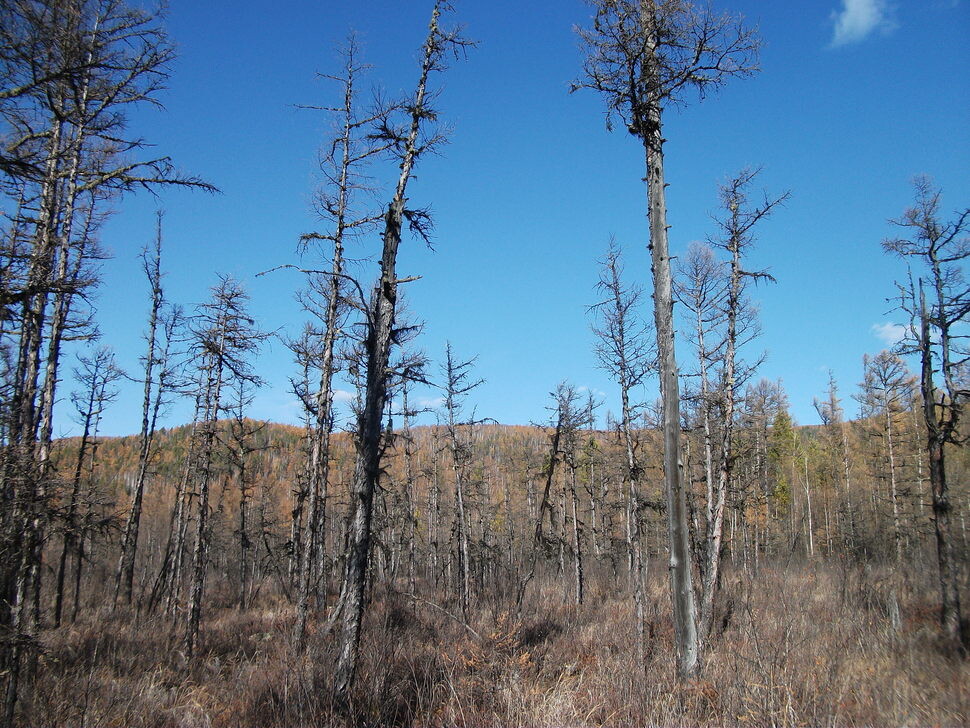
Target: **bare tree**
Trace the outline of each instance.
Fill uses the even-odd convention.
[[[573,557],[574,583],[573,597],[576,604],[582,604],[584,600],[586,579],[585,575],[583,545],[585,530],[581,517],[581,509],[577,484],[577,475],[581,465],[582,448],[580,440],[584,429],[591,426],[595,419],[595,410],[598,404],[591,393],[585,403],[581,402],[578,392],[573,391],[573,396],[559,400],[559,404],[564,414],[563,420],[562,459],[566,468],[564,474],[564,494],[568,499],[568,509],[564,504],[562,516],[564,521],[568,516],[572,526],[570,549]]]
[[[689,316],[691,325],[685,338],[695,347],[698,369],[696,375],[698,382],[696,393],[697,408],[700,414],[703,442],[707,524],[713,523],[716,427],[719,421],[714,412],[717,398],[717,388],[712,386],[712,380],[716,375],[715,367],[723,359],[725,313],[723,304],[728,284],[727,270],[723,262],[718,260],[711,246],[694,241],[688,248],[687,253],[678,263],[673,283],[674,294]]]
[[[252,583],[250,577],[254,570],[259,540],[252,527],[251,504],[255,476],[251,463],[253,454],[268,449],[268,445],[260,442],[260,437],[268,423],[249,420],[246,414],[253,401],[255,386],[249,378],[237,378],[234,383],[233,400],[230,407],[231,417],[229,424],[227,442],[230,466],[235,469],[239,488],[239,502],[236,533],[239,548],[237,565],[238,577],[238,610],[245,610],[250,602]]]
[[[195,547],[193,554],[185,645],[189,658],[193,654],[198,638],[211,535],[209,500],[219,416],[228,409],[224,391],[227,387],[244,382],[257,386],[261,381],[253,372],[250,359],[267,335],[257,330],[245,307],[248,298],[239,284],[226,276],[213,288],[211,301],[203,305],[192,327],[194,358],[198,363],[197,394],[201,407],[198,417],[198,444],[192,469],[192,483],[198,498]]]
[[[373,139],[367,136],[373,128],[385,122],[392,109],[383,106],[372,112],[362,114],[358,107],[356,83],[366,67],[359,62],[356,42],[352,36],[342,51],[343,65],[342,75],[324,77],[340,83],[343,103],[338,107],[314,107],[334,114],[339,126],[320,167],[326,181],[317,198],[317,211],[331,229],[323,233],[308,233],[301,239],[306,249],[313,242],[331,244],[330,270],[323,274],[311,273],[310,289],[303,298],[306,307],[321,319],[323,330],[318,350],[311,359],[320,368],[317,391],[307,403],[312,419],[308,452],[308,502],[307,527],[301,544],[293,547],[301,549],[294,641],[299,645],[303,642],[317,567],[314,554],[321,550],[326,521],[326,507],[330,461],[330,440],[333,427],[333,380],[335,373],[335,349],[340,331],[344,280],[344,247],[348,240],[373,227],[380,217],[355,209],[356,198],[368,190],[362,169],[374,157],[387,149],[391,141]]]
[[[847,548],[850,552],[855,550],[857,542],[855,518],[851,495],[851,473],[847,427],[838,395],[838,389],[834,376],[830,370],[827,397],[824,401],[814,400],[813,405],[827,430],[832,448],[837,449],[841,466],[840,480],[843,487],[843,516],[845,520],[845,540]]]
[[[719,15],[684,0],[591,0],[595,11],[592,28],[578,31],[586,47],[585,78],[574,87],[596,89],[606,97],[608,126],[618,116],[631,134],[640,139],[646,158],[646,175],[658,358],[663,405],[664,463],[670,545],[670,573],[679,673],[684,678],[696,674],[698,664],[696,620],[680,441],[680,393],[674,343],[671,272],[666,215],[662,114],[668,106],[683,101],[688,91],[695,90],[702,96],[735,76],[744,76],[754,72],[758,43],[756,35],[743,27],[739,17]]]
[[[723,312],[725,325],[723,357],[718,397],[718,418],[721,422],[717,476],[708,500],[705,551],[702,563],[702,583],[699,628],[700,652],[709,638],[713,622],[714,602],[719,582],[723,524],[728,488],[732,475],[735,457],[734,430],[737,392],[752,374],[758,363],[742,363],[737,351],[757,333],[753,311],[745,299],[746,282],[773,279],[767,272],[749,270],[742,266],[743,258],[754,243],[754,227],[789,197],[788,193],[773,199],[765,195],[762,202],[753,204],[749,201],[749,188],[759,170],[744,170],[720,187],[720,199],[724,216],[716,219],[719,234],[711,242],[729,254],[727,285],[723,302]]]
[[[134,105],[155,103],[175,53],[155,13],[129,7],[123,0],[13,0],[3,4],[0,110],[3,144],[0,159],[4,191],[14,203],[17,218],[10,218],[11,257],[0,264],[5,276],[0,318],[14,317],[16,325],[2,331],[0,347],[17,354],[4,376],[2,489],[10,512],[3,515],[0,625],[17,634],[23,633],[27,594],[33,592],[35,605],[40,602],[40,562],[48,487],[48,472],[62,344],[81,296],[98,278],[85,264],[92,256],[106,201],[134,188],[171,184],[212,188],[201,181],[178,174],[167,157],[139,158],[148,144],[126,132],[127,113]],[[17,670],[4,670],[6,689],[5,720],[12,721],[17,693]],[[19,663],[20,647],[3,659],[8,665]]]
[[[396,268],[404,221],[419,232],[426,230],[430,219],[425,211],[406,209],[406,192],[415,164],[423,155],[439,146],[443,139],[440,133],[427,128],[437,115],[432,108],[428,85],[431,74],[446,70],[446,55],[468,46],[456,31],[444,31],[439,24],[440,14],[451,7],[443,0],[437,0],[433,8],[428,34],[423,47],[419,78],[413,96],[407,104],[406,121],[401,129],[385,123],[381,135],[388,141],[400,163],[400,172],[393,197],[384,215],[383,248],[380,263],[380,277],[373,290],[366,312],[364,351],[366,370],[362,404],[357,421],[356,445],[357,453],[354,473],[347,563],[337,666],[335,674],[335,693],[342,699],[346,697],[355,677],[361,625],[365,607],[365,588],[371,541],[371,524],[374,493],[380,477],[384,411],[386,406],[390,352],[394,342],[399,280]]]
[[[144,373],[141,428],[137,472],[131,495],[131,504],[122,539],[120,559],[116,573],[114,598],[116,604],[120,595],[127,604],[131,602],[135,563],[145,487],[152,461],[155,432],[161,408],[176,383],[172,349],[181,319],[181,311],[177,308],[166,307],[162,282],[161,259],[163,214],[158,211],[155,243],[151,251],[145,250],[142,255],[143,269],[149,282],[151,301],[149,310],[148,329],[145,335],[147,350],[143,359]]]
[[[879,428],[878,435],[884,444],[885,459],[880,461],[879,470],[888,474],[888,494],[891,507],[894,550],[897,563],[902,560],[902,541],[899,484],[899,457],[900,417],[910,395],[913,380],[902,359],[891,351],[883,351],[873,357],[863,356],[864,378],[860,386],[861,415],[865,418],[873,418]]]
[[[970,647],[961,633],[961,610],[950,523],[951,507],[948,492],[945,463],[946,444],[961,442],[959,427],[969,392],[965,373],[970,357],[967,336],[960,329],[970,313],[970,292],[963,273],[963,261],[970,257],[970,237],[967,233],[970,208],[958,212],[950,222],[940,220],[941,193],[926,176],[915,179],[916,203],[898,219],[890,221],[910,236],[883,240],[883,249],[903,258],[916,267],[916,282],[911,268],[908,283],[898,284],[900,307],[911,319],[901,349],[920,356],[920,379],[933,505],[941,595],[941,623],[955,650],[965,655]],[[941,386],[934,383],[937,373],[942,379]]]
[[[117,390],[111,387],[123,374],[115,364],[113,352],[102,347],[89,357],[80,356],[74,379],[86,389],[71,395],[83,428],[78,448],[64,527],[64,538],[56,576],[54,619],[55,628],[60,625],[64,600],[64,586],[68,557],[75,556],[77,571],[80,567],[81,537],[82,478],[86,459],[90,456],[91,440],[96,437],[99,423],[105,407],[117,397]],[[77,599],[75,595],[74,615],[77,611]],[[76,579],[80,582],[80,575],[76,573]]]
[[[472,460],[472,443],[469,432],[477,423],[473,415],[469,420],[463,417],[463,401],[467,395],[482,384],[484,380],[471,378],[474,360],[456,361],[450,342],[447,342],[445,353],[445,361],[442,368],[444,376],[444,405],[445,424],[454,480],[455,528],[456,550],[458,569],[458,586],[459,604],[463,615],[467,618],[471,589],[471,584],[469,503],[470,467]]]
[[[641,499],[640,490],[643,472],[633,431],[639,408],[631,399],[632,392],[640,386],[654,363],[655,354],[649,343],[649,327],[639,311],[643,290],[623,282],[623,267],[619,249],[612,240],[610,246],[603,260],[596,292],[604,298],[591,308],[598,318],[592,329],[597,337],[596,354],[601,366],[611,375],[620,388],[621,410],[618,424],[625,457],[625,478],[628,488],[628,512],[627,545],[630,576],[637,622],[638,654],[644,657],[644,613],[643,584],[644,573],[641,531]]]

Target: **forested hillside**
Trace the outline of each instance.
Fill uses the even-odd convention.
[[[726,563],[714,630],[717,641],[703,681],[678,688],[664,664],[673,646],[665,615],[666,526],[659,433],[652,426],[635,432],[643,466],[638,545],[632,543],[632,508],[619,433],[582,429],[562,433],[555,465],[550,469],[555,428],[481,424],[456,428],[464,452],[462,481],[457,479],[447,425],[390,432],[386,469],[375,507],[371,635],[365,638],[365,691],[355,698],[355,715],[380,724],[461,720],[501,724],[597,722],[627,724],[648,712],[670,722],[707,722],[731,715],[737,723],[783,723],[792,712],[810,722],[959,721],[967,708],[962,663],[950,663],[935,626],[937,610],[932,568],[934,535],[922,443],[914,409],[893,410],[891,417],[793,428],[778,385],[763,381],[745,397],[756,409],[743,413],[736,476],[729,490],[723,558]],[[69,571],[65,622],[42,666],[46,690],[36,708],[69,723],[85,713],[74,702],[83,691],[92,714],[148,725],[211,719],[217,724],[288,725],[331,715],[333,707],[324,694],[295,692],[326,678],[326,662],[290,663],[291,601],[298,586],[300,543],[305,537],[306,433],[297,428],[245,420],[219,422],[218,439],[248,452],[243,462],[226,446],[213,470],[211,559],[203,643],[204,668],[186,681],[179,635],[162,626],[182,617],[178,585],[163,590],[166,556],[179,529],[177,503],[193,432],[188,426],[158,433],[152,474],[146,485],[133,623],[102,620],[115,574],[119,535],[138,470],[138,437],[105,438],[90,450],[78,512],[83,570]],[[348,434],[334,437],[331,495],[326,499],[309,639],[320,655],[331,650],[324,620],[339,598],[354,453]],[[690,528],[694,554],[703,553],[705,492],[704,460],[688,455]],[[628,598],[633,559],[644,559],[643,632],[638,634]],[[967,450],[959,448],[950,462],[954,498],[964,511],[967,497]],[[56,442],[57,467],[69,469],[78,456],[78,440]],[[107,654],[113,666],[92,686],[85,673]],[[961,517],[955,557],[967,562],[966,523]],[[703,453],[702,432],[686,432],[686,452]],[[534,593],[517,603],[531,567]],[[61,542],[53,540],[48,562],[57,564]],[[469,606],[461,605],[466,557]],[[894,461],[887,459],[891,426]]]
[[[736,478],[730,489],[724,550],[734,569],[755,570],[759,560],[780,557],[799,563],[816,556],[823,564],[848,559],[877,564],[916,563],[929,556],[934,540],[924,454],[912,409],[892,413],[894,462],[889,466],[886,423],[877,419],[840,423],[836,426],[793,427],[782,399],[774,409],[746,414]],[[554,428],[484,424],[457,428],[468,455],[465,487],[468,551],[476,588],[497,589],[516,584],[533,547],[541,499],[549,482],[540,550],[555,552],[557,573],[569,562],[562,580],[562,601],[577,601],[574,561],[585,559],[592,570],[620,574],[630,559],[630,494],[624,483],[622,443],[616,433],[582,429],[570,434],[569,451],[560,451],[551,481],[549,471]],[[241,431],[247,456],[242,464],[227,447],[213,471],[213,572],[226,605],[248,606],[257,587],[287,593],[294,578],[305,508],[305,432],[289,426],[245,420],[220,422],[219,440],[233,444]],[[377,572],[397,589],[413,592],[416,579],[437,584],[454,594],[461,561],[454,472],[447,426],[422,426],[392,433],[374,526]],[[78,500],[77,519],[91,530],[85,550],[95,585],[113,579],[113,557],[138,470],[138,438],[100,438],[86,455],[83,497]],[[152,473],[145,487],[143,536],[147,544],[138,600],[148,600],[160,572],[172,527],[173,511],[192,438],[191,426],[158,432]],[[327,515],[320,587],[332,595],[338,587],[353,465],[353,446],[346,432],[334,437],[332,491],[322,509]],[[660,442],[654,428],[636,432],[645,476],[640,505],[644,556],[662,560],[666,549]],[[692,483],[687,499],[696,554],[704,532],[705,477],[703,460],[687,460]],[[954,501],[966,508],[968,455],[959,448],[950,462]],[[57,441],[54,458],[60,470],[72,470],[78,455],[78,439]],[[966,560],[966,523],[962,517],[957,530],[958,559]],[[687,434],[688,451],[703,452],[703,443],[697,431]],[[78,603],[79,611],[98,606],[97,594]],[[573,492],[580,542],[574,541]],[[775,384],[761,382],[764,389],[781,395]]]

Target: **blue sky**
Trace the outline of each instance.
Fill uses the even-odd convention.
[[[742,13],[762,34],[761,73],[666,116],[668,203],[673,254],[711,234],[717,184],[746,165],[764,166],[760,183],[773,194],[791,190],[791,201],[761,227],[751,266],[769,269],[779,283],[755,290],[764,332],[756,346],[768,351],[760,376],[783,380],[796,421],[817,422],[811,399],[822,394],[832,369],[851,413],[863,355],[885,348],[878,329],[895,321],[886,300],[904,269],[878,246],[891,231],[886,222],[910,204],[912,176],[926,172],[943,188],[947,213],[970,202],[969,12],[967,0],[798,0],[781,4],[740,0],[716,7]],[[602,100],[591,92],[567,93],[582,59],[572,26],[588,21],[590,9],[578,0],[457,2],[457,18],[480,45],[441,79],[440,110],[454,133],[441,155],[423,160],[410,191],[412,202],[431,205],[436,219],[435,251],[410,240],[401,250],[399,271],[423,278],[407,286],[409,307],[427,324],[419,346],[437,362],[448,339],[462,358],[477,356],[477,374],[488,381],[474,397],[479,415],[510,424],[545,419],[548,394],[561,379],[607,395],[602,414],[615,405],[614,386],[596,366],[586,307],[595,300],[596,261],[613,235],[626,252],[628,276],[649,282],[642,148],[626,132],[606,132]],[[309,203],[318,180],[316,155],[330,128],[326,115],[294,107],[335,102],[337,89],[314,75],[338,69],[333,46],[355,29],[375,83],[391,93],[410,89],[431,3],[380,0],[364,3],[282,0],[274,5],[246,0],[171,0],[166,24],[180,51],[161,110],[143,108],[130,116],[130,128],[172,157],[181,169],[218,185],[219,195],[174,190],[126,197],[102,233],[109,251],[97,306],[105,343],[115,348],[122,366],[137,374],[148,297],[136,256],[153,234],[155,208],[165,208],[165,262],[168,297],[189,307],[205,299],[218,271],[241,278],[252,296],[252,312],[265,330],[296,333],[304,320],[293,295],[301,282],[295,273],[254,274],[281,264],[295,263],[298,234],[318,227]],[[278,341],[267,346],[256,367],[267,382],[251,410],[254,417],[295,423],[299,412],[286,380],[295,371],[289,351]],[[130,385],[107,414],[102,432],[122,435],[139,429],[138,387]],[[186,405],[176,405],[166,424],[178,424],[190,416]],[[351,254],[373,255],[379,243],[375,236]],[[687,366],[687,344],[680,340],[678,357]],[[73,427],[63,416],[61,433]],[[657,397],[653,381],[645,396]]]

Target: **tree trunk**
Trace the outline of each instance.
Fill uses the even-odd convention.
[[[575,593],[576,604],[581,605],[584,599],[584,588],[585,584],[583,564],[583,557],[581,537],[582,532],[579,520],[579,502],[576,481],[576,468],[575,463],[570,463],[570,472],[571,515],[572,515],[574,559]]]
[[[961,610],[954,558],[949,515],[951,510],[947,487],[945,465],[945,442],[938,419],[933,378],[933,365],[930,334],[930,323],[924,296],[921,289],[920,328],[921,383],[924,417],[927,427],[927,448],[929,475],[932,495],[941,593],[941,624],[955,651],[964,656],[967,652],[967,648],[963,641],[961,631]]]
[[[370,318],[365,346],[367,365],[364,403],[359,415],[356,439],[357,454],[353,478],[350,528],[345,581],[346,585],[345,600],[342,605],[342,621],[339,639],[339,654],[335,677],[335,691],[338,696],[346,696],[355,677],[361,626],[365,607],[365,590],[371,542],[371,527],[374,495],[381,472],[382,425],[387,395],[387,374],[397,298],[396,255],[400,244],[404,205],[404,188],[410,173],[410,156],[398,187],[398,194],[386,212],[381,279],[373,292],[369,310]]]
[[[664,474],[667,497],[667,512],[670,549],[669,558],[670,587],[672,597],[678,672],[682,678],[694,677],[698,666],[698,644],[685,493],[680,438],[680,394],[674,342],[672,284],[667,235],[661,113],[659,107],[653,106],[650,120],[650,132],[645,144],[647,171],[647,190],[654,289],[654,309],[663,410]]]
[[[163,299],[160,264],[162,236],[162,212],[157,215],[156,240],[154,254],[150,261],[145,257],[145,265],[152,291],[152,299],[147,337],[148,346],[144,369],[145,378],[142,407],[142,423],[137,476],[132,495],[132,501],[122,540],[121,555],[116,575],[114,599],[116,604],[120,592],[126,603],[131,604],[135,560],[140,524],[145,483],[147,478],[155,427],[161,403],[162,391],[156,391],[154,406],[152,401],[155,364],[165,367],[167,357],[163,356],[161,361],[156,361],[157,334],[159,315]]]

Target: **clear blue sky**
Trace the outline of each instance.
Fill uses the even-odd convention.
[[[785,3],[740,0],[715,3],[759,25],[764,42],[760,74],[666,116],[668,201],[673,254],[711,233],[717,183],[746,165],[763,165],[762,185],[771,192],[792,191],[792,200],[762,227],[751,266],[769,269],[779,282],[756,290],[764,332],[759,345],[769,353],[760,375],[783,380],[797,421],[817,422],[810,403],[825,390],[829,368],[834,371],[851,414],[863,354],[885,347],[872,327],[895,320],[886,301],[903,269],[878,246],[890,230],[885,222],[910,204],[912,176],[928,173],[943,187],[947,212],[970,203],[970,45],[968,0],[795,0]],[[454,134],[442,155],[425,159],[409,192],[413,202],[432,205],[437,225],[434,253],[415,241],[402,247],[399,270],[424,277],[407,288],[410,306],[427,324],[419,345],[436,361],[450,339],[460,357],[478,356],[477,374],[487,380],[475,398],[478,414],[507,424],[545,419],[548,394],[562,378],[608,395],[605,410],[615,406],[614,387],[595,363],[586,307],[594,301],[595,263],[613,234],[624,247],[629,275],[649,281],[642,149],[626,132],[605,130],[602,100],[591,92],[567,93],[582,64],[573,25],[586,23],[591,11],[579,0],[532,2],[458,0],[457,17],[480,46],[444,76],[440,107]],[[156,206],[165,208],[165,263],[168,298],[190,306],[205,299],[218,271],[243,279],[252,297],[252,311],[264,329],[296,333],[303,319],[293,297],[300,277],[287,272],[256,278],[256,272],[296,261],[298,234],[318,227],[308,202],[317,183],[316,154],[330,127],[326,117],[294,106],[335,102],[335,88],[314,75],[338,69],[333,47],[352,29],[357,31],[375,83],[392,93],[411,88],[431,2],[375,0],[363,3],[282,0],[272,6],[249,0],[171,0],[167,26],[180,51],[161,110],[143,109],[132,115],[129,126],[186,171],[218,185],[222,195],[167,190],[123,199],[102,238],[114,257],[105,263],[97,308],[105,343],[115,348],[122,365],[137,375],[148,298],[136,254],[152,237]],[[256,369],[268,381],[251,411],[254,417],[294,423],[299,412],[286,380],[295,370],[289,351],[277,341],[261,356]],[[105,418],[104,434],[136,433],[139,419],[138,387],[130,384]],[[174,406],[166,424],[179,424],[189,416],[187,406]],[[376,236],[354,254],[374,254]],[[64,404],[59,432],[71,430]],[[678,341],[680,361],[688,363],[686,343]]]

